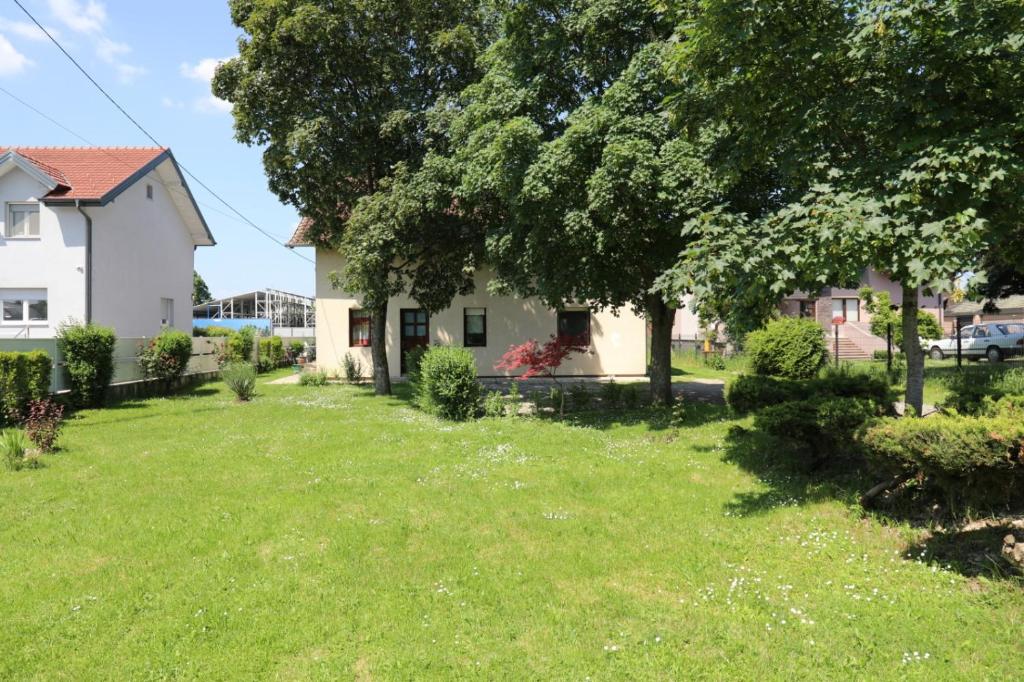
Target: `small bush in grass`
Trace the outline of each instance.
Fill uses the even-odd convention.
[[[192,355],[192,339],[186,334],[177,330],[167,329],[151,340],[147,346],[140,352],[138,360],[144,375],[148,378],[158,379],[163,383],[164,391],[168,393],[174,382],[182,376],[186,370]]]
[[[892,401],[891,387],[883,374],[829,369],[819,378],[808,380],[792,380],[754,375],[742,375],[727,385],[725,398],[728,404],[737,414],[744,414],[784,402],[814,398],[859,398],[868,399],[881,406],[888,406]]]
[[[221,373],[223,381],[236,396],[239,401],[245,402],[251,400],[255,393],[257,374],[256,369],[252,363],[235,361],[229,363],[223,367]]]
[[[570,386],[570,393],[571,401],[575,409],[582,410],[590,406],[592,397],[584,382],[578,382]]]
[[[784,402],[763,408],[755,417],[755,428],[790,443],[795,453],[807,459],[807,463],[815,464],[823,460],[848,456],[857,452],[856,432],[867,422],[879,416],[878,405],[870,400],[859,398],[833,398],[827,398]]]
[[[302,354],[305,349],[305,343],[300,340],[292,340],[288,345],[288,351],[293,361],[297,359]]]
[[[508,397],[508,411],[513,416],[519,415],[522,398],[520,386],[518,381],[512,381],[509,388]]]
[[[346,353],[343,359],[343,370],[346,381],[351,384],[361,384],[363,380],[363,369],[361,361],[354,357],[350,353]]]
[[[541,390],[530,390],[528,397],[528,401],[533,404],[535,412],[539,412],[544,404],[544,396]]]
[[[966,415],[980,415],[989,412],[993,404],[1005,396],[1014,395],[1024,395],[1024,369],[1017,368],[1004,372],[978,368],[972,368],[953,372],[943,380],[950,393],[940,407],[950,410]]]
[[[492,391],[487,393],[484,399],[483,409],[485,416],[493,418],[505,417],[506,402],[500,391]]]
[[[750,333],[746,340],[746,352],[750,359],[751,366],[756,374],[795,379],[806,379],[814,377],[827,362],[828,348],[821,326],[813,320],[797,318],[782,318],[771,322],[763,329]]]
[[[475,358],[467,349],[444,346],[429,347],[419,362],[417,384],[417,397],[420,407],[429,413],[444,419],[460,421],[472,418],[478,412],[480,399],[480,386],[478,382]]]
[[[621,400],[622,396],[622,386],[614,381],[614,379],[610,379],[607,383],[602,384],[600,391],[601,399],[604,406],[608,408],[613,408],[617,406]]]
[[[247,326],[235,331],[229,330],[224,350],[223,363],[234,362],[248,362],[252,361],[254,347],[256,342],[256,329],[251,326]]]
[[[797,399],[801,397],[802,387],[798,382],[775,378],[756,375],[743,375],[731,381],[726,387],[725,396],[728,405],[739,414],[745,414],[767,406]]]
[[[280,337],[274,336],[272,337],[266,337],[258,339],[258,368],[259,372],[264,373],[272,371],[281,365],[285,357],[283,341]]]
[[[64,406],[50,399],[32,400],[29,405],[25,422],[25,431],[28,437],[41,452],[53,452],[61,430],[64,413]]]
[[[723,371],[727,368],[727,364],[723,356],[717,353],[710,353],[705,356],[704,362],[706,366],[711,369],[718,371]]]
[[[28,444],[28,440],[21,431],[11,429],[6,431],[0,432],[0,460],[9,471],[16,471],[22,469],[29,463],[27,456]]]
[[[304,372],[300,374],[299,379],[300,386],[313,386],[318,387],[327,385],[329,379],[327,373],[322,370],[312,372]]]
[[[862,437],[872,469],[887,475],[918,475],[944,493],[951,503],[986,508],[1024,500],[1024,422],[1018,416],[976,417],[957,415],[942,415],[921,419],[886,419],[866,430]]]
[[[59,326],[57,338],[59,346],[64,356],[68,374],[70,379],[70,400],[75,407],[99,407],[104,404],[106,391],[113,377],[114,369],[114,353],[116,338],[113,329],[93,324],[73,324]]]

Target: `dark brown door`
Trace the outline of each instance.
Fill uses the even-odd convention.
[[[400,362],[401,374],[405,375],[407,371],[406,364],[406,353],[415,348],[427,347],[429,343],[429,317],[427,311],[420,309],[400,309],[400,345],[401,357]]]

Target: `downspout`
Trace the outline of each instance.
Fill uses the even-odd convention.
[[[75,206],[78,212],[82,214],[85,220],[86,230],[85,253],[85,323],[90,324],[92,320],[92,239],[93,224],[91,218],[82,207],[79,200],[75,199]]]

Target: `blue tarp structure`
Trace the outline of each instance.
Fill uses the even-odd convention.
[[[199,328],[204,328],[212,326],[225,327],[234,330],[238,330],[244,327],[249,326],[254,327],[262,333],[269,334],[272,327],[270,319],[241,319],[237,318],[229,319],[217,319],[193,318],[193,326]]]

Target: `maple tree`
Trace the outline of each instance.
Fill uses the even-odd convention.
[[[562,363],[574,353],[582,349],[579,343],[570,337],[552,335],[551,339],[542,345],[537,340],[531,339],[522,344],[511,346],[496,365],[494,369],[515,372],[526,368],[519,376],[519,381],[537,377],[549,378],[558,386],[560,394],[559,416],[564,416],[564,394],[556,374]]]

